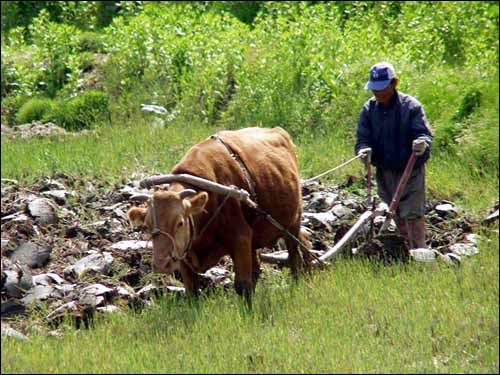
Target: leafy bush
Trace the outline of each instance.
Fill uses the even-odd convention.
[[[33,41],[38,47],[35,58],[43,62],[46,67],[43,71],[44,75],[43,79],[46,83],[46,87],[45,91],[48,97],[55,97],[57,91],[67,84],[71,87],[76,87],[76,82],[79,76],[78,66],[80,65],[76,54],[81,31],[72,26],[63,24],[59,24],[49,21],[49,14],[43,9],[37,18],[35,18],[29,28],[33,37]]]
[[[53,122],[67,130],[74,131],[91,128],[108,121],[110,115],[108,107],[109,99],[106,93],[95,91],[88,91],[70,100],[58,100],[44,116],[42,120]]]
[[[14,96],[10,96],[3,98],[1,102],[2,114],[2,123],[6,123],[10,125],[14,125],[17,123],[16,119],[20,109],[30,98],[24,95],[18,95]]]
[[[454,117],[455,120],[459,121],[464,119],[471,115],[474,110],[480,106],[481,102],[481,92],[476,89],[472,89],[465,94],[462,100],[460,107]]]
[[[34,121],[40,121],[44,118],[46,114],[51,112],[54,105],[54,101],[48,98],[39,97],[41,98],[33,98],[24,103],[19,110],[16,117],[16,123],[19,124],[30,123]]]
[[[88,51],[91,52],[104,52],[104,45],[100,37],[97,33],[93,32],[85,32],[80,35],[77,47],[77,51],[82,52]]]

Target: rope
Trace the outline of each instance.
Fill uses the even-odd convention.
[[[338,166],[320,174],[320,175],[314,177],[304,181],[304,183],[308,183],[316,180],[323,176],[336,170],[344,166],[361,157],[363,155],[358,155],[354,157],[345,162]]]
[[[231,195],[227,194],[222,202],[217,208],[213,215],[212,216],[207,222],[200,232],[199,232],[197,237],[200,238],[204,232],[215,218],[222,208],[226,202],[230,197],[230,196]]]

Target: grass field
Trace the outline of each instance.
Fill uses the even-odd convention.
[[[69,325],[65,326],[63,338],[32,336],[28,342],[2,339],[2,373],[369,373],[499,373],[499,313],[498,309],[499,275],[498,236],[494,235],[481,243],[480,254],[465,261],[459,271],[445,266],[396,265],[388,267],[362,261],[343,260],[327,271],[318,272],[308,279],[291,286],[288,276],[279,274],[267,278],[258,285],[253,312],[249,313],[233,291],[225,292],[221,289],[196,301],[175,297],[162,298],[139,314],[115,314],[103,318],[90,330],[75,330]]]

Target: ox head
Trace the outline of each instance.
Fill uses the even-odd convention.
[[[171,273],[180,268],[180,263],[185,257],[193,240],[194,232],[193,216],[200,214],[203,210],[208,200],[208,194],[204,192],[197,193],[193,190],[188,189],[181,192],[165,191],[156,191],[148,204],[148,208],[133,207],[128,212],[129,219],[135,226],[145,226],[152,236],[153,248],[152,267],[154,272],[163,273]]]

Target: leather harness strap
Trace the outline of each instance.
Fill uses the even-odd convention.
[[[232,158],[238,163],[242,171],[246,181],[249,187],[249,192],[253,201],[258,204],[258,199],[255,188],[255,184],[249,173],[248,169],[242,159],[218,134],[213,134],[210,138],[220,141],[225,147],[229,153]]]

